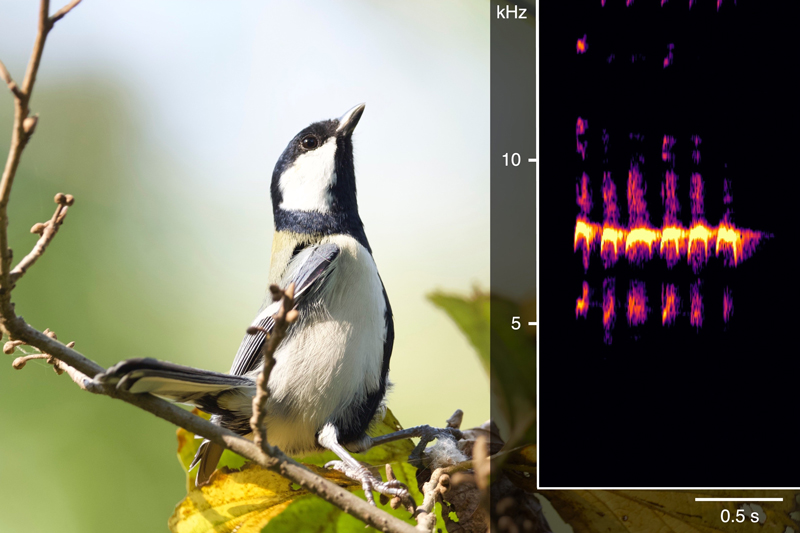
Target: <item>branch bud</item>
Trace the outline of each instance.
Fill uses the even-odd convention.
[[[55,195],[54,200],[55,203],[61,205],[65,205],[66,203],[66,195],[60,192]]]
[[[25,365],[27,361],[25,357],[18,357],[13,361],[12,366],[13,368],[18,370],[24,368]]]
[[[272,284],[269,288],[271,295],[273,301],[277,301],[281,299],[282,295],[282,291],[278,285]]]
[[[461,424],[463,419],[463,410],[457,409],[454,413],[446,422],[448,428],[460,429]]]
[[[67,194],[65,196],[65,202],[67,206],[72,206],[74,203],[74,199],[73,195]]]
[[[265,335],[269,336],[269,332],[264,328],[259,326],[251,326],[247,328],[246,333],[251,334],[249,335],[254,335],[260,332],[265,334]]]
[[[3,351],[5,354],[9,355],[13,354],[16,348],[16,346],[20,343],[13,341],[9,341],[4,344]]]
[[[37,223],[32,226],[30,233],[35,234],[42,235],[47,227],[47,223]]]
[[[35,116],[27,117],[23,122],[23,128],[26,134],[29,136],[33,134],[35,130],[38,120],[38,115],[33,115]]]
[[[442,475],[439,480],[439,484],[441,488],[441,492],[447,492],[449,489],[451,481],[450,476],[447,474],[442,474]]]

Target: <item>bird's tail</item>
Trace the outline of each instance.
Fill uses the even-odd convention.
[[[156,360],[151,358],[136,358],[120,362],[95,378],[99,381],[115,385],[117,389],[133,393],[149,393],[175,402],[193,405],[204,411],[214,414],[229,414],[230,410],[219,405],[219,398],[231,392],[254,393],[255,381],[247,377],[219,373]]]
[[[227,426],[225,419],[248,421],[251,413],[251,400],[255,390],[255,381],[247,377],[219,373],[160,361],[150,358],[137,358],[120,362],[94,378],[99,381],[115,385],[117,389],[133,393],[149,393],[179,403],[185,403],[217,416],[212,417],[212,422]],[[223,451],[222,447],[204,439],[189,469],[199,464],[196,482],[197,486],[205,485],[216,468]],[[249,433],[249,423],[245,424],[233,424],[232,429],[237,430],[246,426],[245,433]]]
[[[196,476],[196,486],[200,487],[208,484],[211,476],[216,469],[224,449],[224,448],[206,439],[201,444],[189,468],[189,470],[200,464]]]

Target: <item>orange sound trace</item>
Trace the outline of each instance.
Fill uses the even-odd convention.
[[[645,283],[641,281],[633,280],[630,283],[627,299],[627,315],[628,325],[633,326],[643,324],[646,320],[648,312]]]
[[[615,303],[615,278],[606,278],[603,283],[603,315],[604,337],[604,342],[607,344],[611,344],[612,340],[611,332],[614,327],[616,318]]]
[[[715,226],[708,223],[704,213],[704,182],[700,173],[694,172],[690,178],[691,223],[687,228],[680,220],[681,207],[678,198],[678,175],[672,170],[666,170],[661,187],[661,196],[664,209],[661,228],[651,225],[645,196],[646,188],[638,163],[633,162],[628,173],[627,190],[629,221],[627,227],[621,223],[616,186],[609,171],[603,173],[602,191],[603,201],[603,224],[590,221],[592,204],[591,185],[588,175],[584,173],[576,189],[577,204],[581,208],[575,222],[574,251],[581,251],[584,268],[588,271],[591,256],[597,244],[604,269],[610,269],[618,262],[621,251],[631,265],[641,265],[659,255],[670,269],[684,258],[691,266],[694,272],[699,273],[711,257],[722,258],[725,267],[735,267],[754,254],[762,240],[770,238],[771,234],[735,226],[730,206],[732,199],[730,183],[725,180],[723,201],[728,208],[722,220]],[[665,137],[665,147],[670,148],[670,140]]]
[[[674,44],[669,44],[668,47],[668,53],[666,57],[664,58],[663,63],[663,68],[666,68],[665,69],[673,63],[673,56]]]
[[[718,258],[722,251],[724,264],[728,266],[736,266],[743,260],[752,256],[761,239],[765,236],[761,232],[737,228],[733,222],[733,213],[731,206],[733,200],[731,184],[729,180],[724,180],[724,195],[723,200],[726,210],[722,221],[718,227],[715,254]]]
[[[677,324],[680,317],[688,317],[690,324],[699,331],[704,325],[705,313],[703,289],[703,280],[698,279],[689,286],[688,310],[683,309],[683,300],[678,286],[673,283],[661,283],[661,322],[663,327],[671,327]],[[615,290],[616,286],[616,278],[608,277],[603,280],[602,293],[602,301],[592,299],[594,292],[587,281],[583,281],[580,297],[575,300],[575,312],[576,320],[582,318],[587,319],[590,309],[601,307],[603,312],[604,342],[612,345],[612,331],[615,327],[617,306]],[[631,279],[624,303],[628,327],[635,327],[645,324],[651,311],[644,281]],[[728,325],[733,315],[733,299],[732,290],[726,286],[723,292],[723,320]]]
[[[665,162],[674,162],[674,156],[671,152],[676,143],[675,139],[671,136],[665,135],[663,139],[662,146],[662,160]]]
[[[604,208],[604,212],[602,229],[600,250],[602,261],[605,268],[611,268],[617,261],[620,249],[624,249],[627,233],[620,224],[620,216],[617,201],[616,186],[612,179],[610,172],[604,172],[602,188]]]
[[[695,146],[695,148],[692,153],[692,159],[695,164],[699,165],[701,158],[700,153],[699,146],[702,142],[702,139],[697,135],[693,135],[691,138]]]
[[[576,48],[578,54],[585,54],[588,48],[587,41],[587,37],[585,33],[583,37],[578,39],[577,41]]]
[[[690,183],[690,193],[691,205],[692,225],[689,231],[689,241],[688,248],[689,260],[696,274],[707,263],[710,231],[704,219],[704,197],[702,176],[698,173],[692,173]],[[697,153],[697,161],[699,161],[699,154],[696,150],[693,155]],[[695,136],[693,139],[697,139],[696,144],[699,143],[699,138]]]
[[[576,319],[580,316],[587,317],[589,305],[589,286],[588,282],[584,281],[582,287],[582,296],[576,300]]]
[[[627,187],[628,199],[628,208],[630,221],[628,234],[625,243],[625,255],[630,263],[639,264],[653,257],[654,246],[660,239],[660,232],[651,227],[647,210],[647,204],[644,197],[647,188],[643,183],[642,176],[637,163],[632,163],[628,175]]]
[[[631,161],[625,182],[628,220],[626,225],[622,220],[616,184],[610,170],[603,171],[601,188],[603,212],[601,223],[591,219],[594,206],[592,183],[588,174],[583,171],[575,186],[575,198],[579,211],[576,217],[573,248],[574,253],[579,253],[584,270],[588,274],[591,258],[598,248],[604,270],[613,270],[623,254],[629,265],[640,268],[658,256],[671,269],[684,259],[696,276],[711,261],[721,261],[723,267],[736,267],[754,255],[761,242],[772,237],[769,233],[738,227],[734,222],[732,185],[730,180],[724,178],[722,199],[725,211],[720,221],[715,225],[708,222],[705,213],[705,182],[701,173],[695,169],[689,175],[689,200],[691,217],[688,226],[682,223],[679,180],[675,165],[676,138],[665,134],[661,139],[661,160],[668,168],[663,171],[660,192],[663,213],[660,228],[652,223],[647,198],[647,183],[644,173],[644,156],[638,154]],[[704,325],[705,316],[703,280],[696,277],[687,294],[681,295],[679,286],[673,282],[661,282],[661,322],[663,327],[672,327],[687,316],[691,325],[699,331]],[[604,277],[601,297],[591,300],[594,293],[588,281],[583,281],[580,295],[575,301],[575,319],[588,318],[589,310],[602,307],[604,342],[610,346],[617,316],[616,277]],[[628,326],[632,328],[646,324],[650,310],[645,283],[641,278],[625,282],[629,288],[618,304],[624,306]],[[586,143],[584,139],[589,123],[579,116],[576,126],[577,148],[583,159],[586,154]],[[730,287],[726,286],[722,295],[724,324],[728,324],[733,315],[733,296]],[[701,138],[692,134],[692,163],[699,166]],[[601,131],[605,158],[608,153],[609,135],[606,129]],[[644,135],[631,133],[629,138],[643,143]]]
[[[703,307],[703,300],[701,292],[701,288],[702,284],[701,279],[690,285],[691,308],[690,313],[690,323],[698,329],[702,327],[703,323],[703,316],[704,312]]]
[[[723,318],[725,323],[729,322],[733,314],[733,299],[732,292],[729,287],[725,287],[723,295]]]
[[[581,210],[576,225],[574,241],[574,251],[581,247],[583,251],[583,261],[584,267],[588,272],[591,251],[599,235],[600,230],[599,225],[594,224],[589,221],[589,217],[592,207],[592,198],[588,175],[584,172],[578,185],[576,183],[576,201]]]
[[[582,160],[585,160],[588,141],[582,141],[581,138],[586,132],[588,128],[588,122],[578,116],[576,127],[576,137],[577,151],[581,156]]]
[[[662,291],[661,295],[662,305],[662,325],[667,326],[671,326],[675,321],[678,314],[679,302],[680,302],[677,287],[673,284],[662,285]]]

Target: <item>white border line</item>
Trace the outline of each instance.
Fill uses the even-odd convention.
[[[536,90],[535,97],[536,101],[535,106],[535,125],[536,139],[535,156],[536,160],[534,172],[536,196],[536,241],[535,245],[536,261],[536,312],[537,322],[541,322],[540,305],[540,252],[539,248],[541,220],[540,211],[539,170],[540,165],[537,161],[541,158],[540,149],[540,62],[540,5],[542,0],[535,0],[535,62]],[[536,451],[537,456],[536,483],[537,487],[541,487],[539,479],[540,451],[539,439],[540,431],[539,423],[540,389],[539,379],[540,369],[539,355],[540,351],[540,329],[537,324],[536,335]]]
[[[536,425],[537,465],[536,482],[538,489],[543,490],[800,490],[800,486],[788,487],[632,487],[541,487],[539,476],[541,462],[540,457],[541,447],[539,443],[540,429],[540,355],[540,330],[537,325],[536,336]],[[536,68],[536,160],[541,159],[540,146],[540,4],[542,0],[535,0],[536,4],[535,14]],[[539,164],[535,164],[536,194],[536,310],[537,322],[541,321],[539,288],[540,284],[540,256],[539,242],[541,223],[539,179]],[[746,498],[742,501],[758,501],[760,500]],[[774,501],[766,498],[760,501]],[[736,500],[732,498],[727,501]]]
[[[738,498],[740,497],[732,498],[712,498],[696,497],[695,500],[697,502],[783,502],[785,498]]]

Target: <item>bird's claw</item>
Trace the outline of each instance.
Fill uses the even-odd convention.
[[[325,467],[338,471],[350,478],[360,482],[364,491],[367,500],[371,505],[376,506],[373,494],[373,491],[385,496],[393,498],[396,497],[406,501],[410,496],[408,489],[404,484],[397,480],[382,481],[380,477],[373,474],[363,465],[353,466],[339,460],[334,460],[325,464]]]

